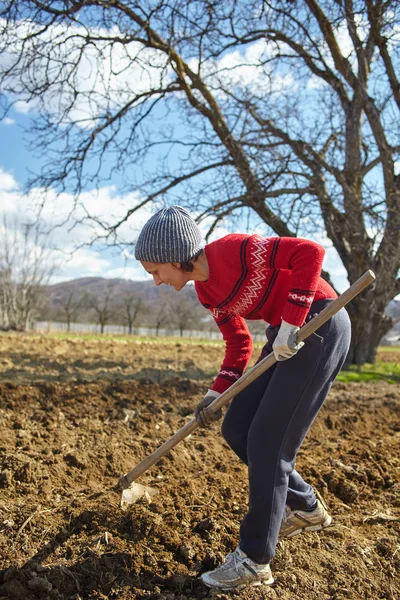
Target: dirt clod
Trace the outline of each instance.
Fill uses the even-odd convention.
[[[28,581],[28,588],[34,592],[36,596],[41,596],[45,595],[52,590],[52,586],[50,582],[46,579],[41,577],[35,577]]]

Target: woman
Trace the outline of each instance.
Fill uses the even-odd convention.
[[[196,407],[195,416],[200,426],[204,427],[222,416],[207,410],[208,405],[242,375],[251,357],[252,341],[245,319],[266,321],[269,325],[266,332],[267,340],[262,356],[273,351],[278,362],[234,398],[229,407],[222,425],[222,434],[229,445],[248,467],[249,481],[249,509],[241,524],[239,545],[220,567],[201,576],[202,581],[209,587],[228,590],[251,585],[269,584],[273,582],[270,566],[279,536],[291,537],[305,530],[314,531],[330,525],[332,519],[309,484],[304,481],[294,468],[297,453],[347,355],[350,341],[350,322],[345,309],[341,310],[303,343],[296,343],[296,334],[305,321],[321,311],[336,295],[331,286],[320,277],[324,252],[321,246],[309,240],[296,238],[263,238],[258,235],[230,234],[202,248],[200,231],[188,212],[177,205],[157,212],[145,225],[136,243],[135,256],[152,276],[156,285],[167,284],[179,291],[190,281],[194,281],[199,300],[212,314],[226,343],[226,352],[221,368],[211,388]]]

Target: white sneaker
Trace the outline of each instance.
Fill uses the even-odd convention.
[[[200,578],[203,583],[211,588],[217,588],[224,591],[243,588],[247,586],[257,586],[262,584],[269,585],[274,581],[269,564],[258,564],[254,562],[238,547],[235,551],[227,555],[225,563],[212,571],[202,574]]]
[[[298,510],[291,510],[290,507],[286,506],[285,513],[281,525],[279,535],[282,538],[290,538],[304,531],[318,531],[330,525],[332,521],[332,518],[322,503],[317,499],[317,506],[315,510],[310,512]]]

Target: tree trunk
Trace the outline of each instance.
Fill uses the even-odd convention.
[[[345,362],[345,368],[352,364],[361,365],[365,363],[374,363],[376,358],[376,354],[379,343],[382,338],[391,328],[393,324],[392,319],[384,314],[385,307],[390,300],[391,296],[387,298],[377,294],[376,290],[369,288],[354,299],[346,307],[351,319],[352,327],[352,333],[350,349]]]

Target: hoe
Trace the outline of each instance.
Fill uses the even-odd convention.
[[[134,503],[145,494],[151,496],[157,491],[134,482],[145,472],[161,458],[198,427],[197,420],[193,418],[157,449],[131,470],[119,479],[119,484],[122,489],[121,507],[125,508],[129,505]],[[329,304],[325,309],[302,327],[297,334],[297,342],[302,341],[318,329],[343,307],[375,280],[375,274],[369,270],[336,299]],[[253,382],[256,378],[277,362],[273,353],[271,353],[250,369],[228,389],[212,402],[207,408],[213,412],[217,411],[226,404],[248,385]]]

